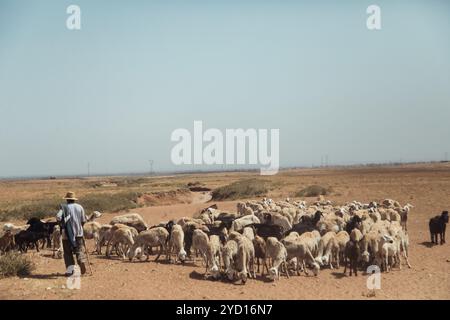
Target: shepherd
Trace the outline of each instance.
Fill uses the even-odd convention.
[[[83,230],[83,226],[87,220],[84,209],[80,204],[76,203],[77,199],[75,196],[74,192],[67,192],[66,196],[62,199],[66,200],[66,204],[61,204],[61,208],[56,216],[57,220],[60,222],[62,233],[63,254],[66,270],[65,275],[69,277],[74,273],[74,265],[75,267],[74,254],[83,276],[86,272],[86,256]]]

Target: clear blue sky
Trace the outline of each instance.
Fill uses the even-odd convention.
[[[148,159],[154,159],[154,170],[193,169],[188,167],[175,167],[170,160],[170,133],[177,128],[192,128],[194,120],[203,120],[206,127],[227,128],[280,128],[280,164],[284,166],[321,164],[321,156],[328,154],[332,164],[398,161],[441,160],[450,149],[450,1],[423,0],[419,1],[259,1],[253,0],[229,1],[170,1],[0,0],[0,177],[85,173],[88,161],[94,173],[135,172],[148,170]],[[66,27],[66,7],[71,4],[80,5],[82,13],[82,30],[70,32]],[[371,3],[381,6],[382,31],[369,31],[366,27],[366,9]]]

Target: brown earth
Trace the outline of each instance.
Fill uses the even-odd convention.
[[[276,176],[263,178],[273,180],[275,187],[267,194],[274,199],[289,196],[307,185],[316,184],[332,187],[334,191],[327,199],[340,203],[351,200],[366,201],[392,198],[404,203],[409,202],[415,205],[409,216],[408,227],[410,239],[410,257],[411,269],[405,268],[382,274],[381,289],[376,291],[374,297],[366,287],[367,274],[359,273],[357,277],[343,276],[342,270],[321,270],[319,277],[293,276],[274,282],[267,282],[263,279],[249,280],[246,285],[241,285],[203,279],[204,268],[201,263],[180,265],[169,264],[164,261],[155,264],[153,256],[149,262],[131,262],[90,255],[94,275],[82,277],[81,290],[62,289],[67,280],[61,275],[64,271],[63,260],[52,259],[50,250],[28,253],[38,266],[29,278],[12,277],[0,280],[0,299],[450,299],[450,244],[430,247],[427,223],[430,217],[450,207],[450,168],[447,164],[413,165],[397,167],[377,167],[344,169],[340,168],[295,170],[282,171]],[[149,224],[184,216],[191,216],[205,205],[209,194],[195,193],[190,203],[186,203],[139,208],[131,211],[140,213]],[[187,180],[200,180],[210,186],[222,185],[252,175],[247,173],[242,174],[218,173],[177,178]],[[217,202],[220,209],[235,210],[235,201]],[[105,214],[99,221],[107,223],[115,214]],[[52,192],[52,185],[56,185],[56,181],[49,181],[45,192]],[[9,186],[7,181],[0,184],[0,193]],[[9,201],[14,200],[14,193],[9,190]],[[92,241],[88,241],[89,251],[94,247]],[[33,189],[32,193],[38,196],[38,190]],[[306,198],[309,202],[315,198]],[[20,199],[26,198],[22,193]]]

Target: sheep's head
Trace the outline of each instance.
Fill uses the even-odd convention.
[[[93,213],[93,217],[96,218],[96,219],[101,217],[102,215],[103,214],[98,211],[94,211]]]
[[[323,256],[322,259],[322,264],[319,263],[319,265],[328,265],[329,263],[329,257],[327,256]]]
[[[320,265],[323,265],[325,263],[324,260],[325,257],[317,257],[313,260],[316,260],[314,261]]]
[[[269,279],[274,280],[276,279],[278,275],[278,271],[277,268],[273,267],[269,269],[269,273],[268,275]]]
[[[238,277],[242,282],[242,284],[245,284],[247,281],[248,276],[246,271],[242,271],[238,273]]]
[[[11,223],[6,223],[3,227],[3,231],[7,232],[12,230],[14,227],[15,226]]]
[[[365,263],[369,263],[370,259],[370,255],[368,251],[367,250],[363,252],[362,255],[362,259]]]
[[[315,276],[318,276],[320,268],[319,264],[316,262],[314,262],[313,265],[313,272]]]
[[[216,264],[211,267],[210,271],[214,279],[218,279],[218,278],[220,275],[220,271],[217,265]]]
[[[393,243],[394,241],[394,239],[389,235],[386,234],[382,236],[382,237],[386,244],[387,243]]]
[[[181,249],[178,255],[178,257],[181,261],[185,261],[186,259],[187,254],[185,250],[183,249]]]

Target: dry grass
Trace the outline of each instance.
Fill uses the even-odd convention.
[[[35,264],[34,264],[29,257],[20,253],[16,252],[8,252],[4,255],[0,256],[0,277],[22,276],[26,276],[30,275],[35,268]]]
[[[328,195],[332,192],[332,188],[330,187],[327,188],[319,185],[311,185],[301,190],[294,195],[297,197],[316,197],[321,195],[326,196],[324,195]]]

